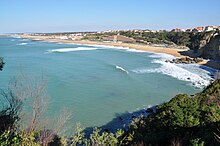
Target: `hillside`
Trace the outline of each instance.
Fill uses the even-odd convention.
[[[89,40],[92,41],[115,41],[114,37],[112,36],[117,36],[117,35],[121,37],[124,36],[133,40],[128,43],[134,43],[150,45],[158,44],[160,45],[185,48],[187,47],[192,51],[185,55],[189,55],[192,57],[201,57],[206,59],[219,60],[220,60],[220,49],[219,51],[220,43],[220,35],[219,30],[214,30],[216,31],[200,32],[181,32],[165,31],[153,32],[137,31],[139,32],[131,31],[124,31],[112,32],[100,33],[86,34],[86,35],[83,39]],[[125,42],[127,41],[119,40],[117,41],[121,42]],[[107,38],[113,38],[111,39],[105,39]]]
[[[129,144],[132,145],[136,144],[153,145],[194,145],[198,144],[203,145],[219,145],[219,138],[216,137],[220,135],[220,80],[218,80],[209,86],[202,92],[195,95],[191,96],[185,94],[181,94],[177,95],[172,99],[168,102],[158,106],[157,111],[148,117],[136,120],[131,126],[126,135],[133,135],[133,141]]]

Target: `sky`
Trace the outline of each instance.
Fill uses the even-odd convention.
[[[0,0],[0,33],[39,32],[56,32],[79,31],[94,31],[124,29],[166,29],[168,30],[174,28],[189,28],[198,26],[215,25],[220,25],[220,0]]]

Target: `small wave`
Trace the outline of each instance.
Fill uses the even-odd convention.
[[[63,45],[65,43],[59,42],[55,44],[59,44]]]
[[[115,66],[115,68],[127,73],[128,75],[129,72],[122,67],[118,66]]]
[[[16,38],[22,38],[18,35],[11,35],[11,37]]]
[[[18,43],[20,44],[16,44],[19,45],[27,45],[27,43]]]
[[[23,40],[19,40],[22,41],[29,41],[29,39],[21,39]]]
[[[135,52],[146,53],[146,51],[139,50],[135,49],[130,49],[132,48],[126,50],[130,52]]]
[[[46,51],[51,53],[54,52],[58,52],[62,53],[67,52],[80,51],[86,51],[97,50],[97,48],[82,47],[81,47],[77,47],[79,48],[64,48],[58,49],[48,50]]]
[[[15,39],[11,39],[11,41],[15,41]]]
[[[125,47],[120,47],[108,46],[104,46],[102,47],[107,47],[111,49],[120,50],[124,50],[130,52],[136,52],[141,53],[145,53],[148,51],[138,50],[133,48]]]
[[[148,56],[151,58],[153,58],[158,59],[156,60],[154,60],[152,63],[156,63],[158,62],[153,62],[156,61],[157,61],[159,59],[160,61],[171,60],[177,58],[174,56],[169,54],[159,53],[154,53]]]
[[[197,73],[191,72],[188,70],[171,63],[167,63],[163,61],[156,61],[161,64],[162,64],[162,66],[158,68],[145,69],[141,69],[131,70],[134,72],[139,74],[150,73],[160,73],[165,74],[171,76],[180,80],[187,81],[191,82],[193,86],[197,87],[198,88],[204,88],[204,87],[209,85],[210,83],[211,77],[207,76],[202,75],[204,74],[199,74],[202,72]],[[201,68],[200,71],[202,71]],[[195,65],[194,67],[196,67]]]
[[[149,51],[147,51],[139,50],[127,47],[114,46],[106,45],[89,45],[87,44],[86,46],[96,47],[100,48],[104,49],[102,48],[107,49],[122,50],[124,50],[130,52],[136,52],[145,53]],[[86,45],[84,44],[78,44],[72,43],[75,45]]]

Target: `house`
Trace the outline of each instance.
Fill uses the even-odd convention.
[[[192,30],[194,32],[203,32],[204,31],[204,27],[197,27]]]
[[[63,40],[68,40],[68,37],[66,36],[60,36],[60,39]]]
[[[214,29],[214,27],[212,26],[206,26],[204,29],[204,31],[213,31]]]
[[[175,29],[170,30],[173,32],[184,32],[184,30],[179,28],[175,28]]]
[[[193,29],[192,28],[188,28],[187,30],[186,28],[186,32],[192,32]]]

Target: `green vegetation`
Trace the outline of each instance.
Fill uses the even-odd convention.
[[[215,33],[219,33],[219,31],[201,32],[171,32],[164,31],[158,32],[139,32],[127,31],[125,32],[120,32],[120,35],[125,35],[123,36],[131,37],[137,40],[137,42],[147,42],[155,44],[169,44],[167,45],[175,44],[181,46],[186,46],[193,50],[197,51],[199,49],[200,45],[201,42],[199,41],[205,40],[205,41],[210,39],[211,36]],[[141,40],[143,41],[140,41]]]
[[[115,133],[105,132],[101,132],[101,129],[94,128],[94,131],[89,136],[85,137],[85,133],[81,127],[77,125],[75,134],[69,138],[57,135],[54,129],[49,130],[45,129],[47,127],[42,128],[36,127],[37,123],[26,128],[21,128],[19,120],[20,120],[20,113],[22,106],[22,101],[18,98],[13,90],[9,90],[8,92],[2,92],[2,96],[7,100],[4,110],[0,113],[0,123],[1,127],[0,136],[0,145],[5,146],[10,145],[14,146],[21,145],[31,145],[35,146],[40,145],[69,145],[73,146],[78,145],[110,146],[123,145],[191,145],[195,146],[212,145],[219,145],[220,139],[219,140],[220,130],[220,80],[217,80],[202,92],[192,96],[181,94],[177,95],[168,102],[162,104],[157,107],[157,112],[153,113],[149,116],[136,119],[132,122],[128,131],[119,130]]]
[[[133,141],[130,145],[136,144],[143,143],[147,145],[172,145],[172,143],[178,143],[181,145],[195,145],[195,143],[202,145],[220,145],[216,138],[215,133],[219,133],[216,135],[220,135],[218,129],[220,126],[220,80],[216,80],[213,84],[209,86],[201,93],[191,96],[184,94],[180,94],[176,96],[168,102],[160,105],[157,108],[157,112],[153,114],[146,118],[139,119],[132,124],[127,134],[133,134]]]
[[[76,133],[69,137],[58,135],[59,130],[62,130],[63,126],[68,118],[64,111],[62,113],[63,117],[60,117],[61,121],[54,119],[59,122],[52,128],[48,128],[48,123],[41,125],[42,123],[41,118],[46,106],[44,99],[46,95],[45,92],[45,87],[42,81],[35,82],[30,78],[24,75],[17,78],[10,84],[8,90],[0,90],[0,109],[0,146],[27,146],[25,145],[37,146],[44,145],[42,146],[53,145],[64,146],[69,145],[74,146],[78,145],[95,146],[106,146],[129,145],[185,145],[200,146],[207,145],[217,146],[220,142],[220,85],[219,74],[216,75],[216,80],[202,92],[194,95],[181,94],[177,95],[172,99],[170,101],[157,106],[157,112],[152,114],[147,117],[137,118],[131,123],[130,127],[127,131],[119,130],[115,133],[107,132],[97,128],[94,128],[93,132],[87,136],[83,130],[78,124],[76,128]],[[24,114],[29,113],[23,109],[23,104],[27,99],[32,106],[30,114],[25,121]]]
[[[214,34],[219,33],[219,30],[215,30],[217,31],[201,32],[182,32],[164,31],[156,32],[138,31],[139,32],[131,31],[122,31],[116,32],[96,33],[91,33],[86,35],[83,39],[91,40],[96,41],[103,41],[105,37],[119,34],[123,36],[130,37],[135,39],[137,43],[149,44],[164,44],[171,45],[186,46],[195,51],[196,53],[200,47],[201,43],[201,41],[205,41],[208,42]]]

